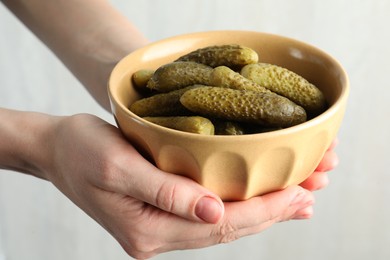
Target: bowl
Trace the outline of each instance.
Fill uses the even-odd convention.
[[[337,134],[344,115],[349,89],[349,81],[345,71],[337,60],[318,48],[297,40],[277,35],[250,31],[208,31],[176,36],[153,43],[137,50],[122,59],[112,71],[108,84],[108,90],[113,114],[120,129],[128,140],[146,157],[162,170],[174,174],[182,175],[192,179],[218,195],[225,201],[245,200],[251,197],[282,189],[302,182],[313,172]],[[129,105],[141,97],[132,84],[131,77],[134,72],[140,69],[156,69],[162,65],[173,61],[182,55],[202,47],[221,44],[239,44],[252,48],[259,53],[259,60],[285,67],[299,74],[322,90],[329,105],[328,109],[320,115],[301,124],[292,127],[270,132],[237,136],[209,136],[183,132],[159,126],[149,122],[134,114],[128,109]]]

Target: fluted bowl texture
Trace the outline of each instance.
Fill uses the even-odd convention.
[[[225,201],[242,200],[301,183],[313,172],[331,143],[335,139],[344,115],[349,89],[349,81],[346,72],[337,60],[320,49],[300,41],[278,35],[249,31],[210,31],[176,36],[153,43],[137,50],[122,59],[113,70],[108,83],[108,90],[113,114],[118,126],[129,141],[136,146],[143,155],[151,160],[160,170],[189,177],[217,194]],[[188,133],[159,126],[149,122],[132,113],[127,107],[142,96],[132,86],[131,75],[139,69],[156,69],[162,65],[173,61],[183,55],[199,48],[223,44],[240,44],[251,48],[259,53],[259,60],[284,67],[299,74],[322,90],[329,105],[328,109],[320,115],[301,124],[280,130],[270,132],[237,136],[211,136]]]

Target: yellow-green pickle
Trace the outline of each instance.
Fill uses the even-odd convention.
[[[327,103],[321,90],[301,76],[285,68],[271,64],[262,63],[257,52],[250,48],[235,44],[210,46],[195,50],[179,58],[175,61],[165,64],[154,70],[141,69],[132,75],[133,84],[143,97],[128,107],[132,112],[149,121],[162,126],[192,133],[212,135],[238,135],[260,133],[278,130],[296,125],[314,117],[325,111]]]
[[[258,63],[256,64],[251,64],[244,67],[240,72],[243,76],[272,91],[288,98],[299,105],[305,108],[307,112],[313,115],[317,115],[325,110],[326,104],[325,99],[321,91],[315,86],[299,75],[285,68],[271,64],[263,63]]]
[[[142,89],[146,87],[147,83],[153,75],[154,74],[154,70],[144,69],[142,69],[137,71],[132,75],[132,79],[134,83],[134,84],[138,89]]]
[[[269,90],[256,83],[255,82],[244,77],[241,74],[234,71],[226,66],[219,66],[214,68],[210,76],[210,85],[214,86],[245,90],[249,90],[265,92],[270,92]]]
[[[215,130],[215,134],[218,135],[241,135],[245,134],[245,130],[243,126],[237,122],[228,121],[222,120],[214,120],[213,122]]]
[[[304,109],[286,98],[273,93],[230,89],[217,87],[200,87],[186,91],[181,97],[180,101],[185,107],[193,112],[206,117],[217,118],[235,121],[248,122],[268,126],[274,126],[289,127],[306,121],[306,114]]]
[[[175,117],[144,117],[144,119],[153,123],[169,128],[192,133],[208,135],[214,135],[214,130],[215,132],[214,126],[210,120],[206,118],[199,116],[186,116],[188,117],[180,116]]]
[[[176,61],[191,61],[204,64],[213,67],[221,66],[222,65],[234,68],[239,68],[245,65],[258,62],[258,56],[257,52],[250,48],[243,46],[235,44],[228,45],[222,45],[210,46],[196,50],[181,57]]]
[[[148,116],[173,116],[188,115],[190,111],[183,106],[180,101],[181,95],[186,91],[192,88],[196,87],[196,85],[180,89],[169,92],[156,94],[150,97],[143,98],[134,102],[130,107],[131,111],[139,116],[143,117]]]

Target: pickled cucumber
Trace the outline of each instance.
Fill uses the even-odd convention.
[[[216,118],[235,121],[249,122],[266,126],[272,126],[289,127],[306,121],[306,114],[305,110],[288,99],[273,93],[262,92],[246,90],[238,90],[226,88],[214,87],[200,87],[186,91],[181,97],[180,101],[186,108],[202,116],[212,118]]]
[[[231,135],[251,134],[272,131],[300,124],[324,111],[327,105],[323,93],[315,86],[299,75],[285,68],[265,63],[259,63],[258,55],[253,49],[235,44],[211,46],[199,49],[182,56],[175,61],[161,66],[156,71],[148,70],[142,70],[135,72],[132,76],[133,85],[146,97],[133,103],[129,108],[136,114],[154,123],[167,127],[188,132],[208,134]]]
[[[191,61],[204,64],[213,67],[221,66],[222,65],[234,68],[239,68],[245,65],[258,62],[258,56],[257,52],[250,48],[244,46],[233,44],[228,45],[222,45],[210,46],[196,50],[181,57],[176,61]]]
[[[304,108],[307,112],[313,116],[317,115],[322,112],[323,112],[326,107],[325,99],[323,93],[315,86],[299,75],[285,68],[270,64],[264,63],[257,63],[248,65],[242,68],[241,73],[243,76],[274,92],[286,97]]]
[[[214,126],[210,120],[206,118],[199,116],[190,116],[188,117],[144,117],[144,119],[151,122],[165,127],[183,131],[192,133],[208,135],[214,135]]]
[[[214,68],[210,76],[210,85],[215,86],[226,87],[236,89],[247,90],[251,90],[265,92],[269,92],[269,90],[256,83],[253,81],[246,78],[239,73],[236,72],[226,66],[219,66]]]
[[[218,120],[214,120],[213,122],[215,129],[215,134],[218,135],[241,135],[245,134],[245,131],[243,127],[238,122],[228,121]]]
[[[148,88],[162,92],[167,92],[185,87],[196,84],[200,84],[209,85],[209,81],[210,75],[213,69],[209,66],[203,64],[192,62],[186,62],[175,62],[169,63],[158,68],[148,82],[147,85]]]
[[[181,89],[165,93],[156,94],[150,97],[140,99],[136,101],[130,106],[130,110],[134,113],[141,117],[150,116],[172,116],[187,115],[191,112],[183,106],[180,102],[180,98],[183,93],[188,90],[197,86],[196,86],[191,86]]]
[[[154,73],[154,70],[145,69],[141,69],[133,73],[132,78],[134,84],[136,88],[140,89],[144,89],[146,87],[147,83]]]

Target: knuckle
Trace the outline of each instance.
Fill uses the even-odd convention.
[[[142,230],[136,228],[132,230],[131,234],[126,238],[124,243],[120,243],[127,254],[137,259],[146,259],[156,255],[161,245],[156,239],[151,237],[150,233],[146,233]]]
[[[102,155],[97,164],[97,169],[94,170],[94,173],[99,186],[104,189],[113,189],[118,186],[118,182],[121,181],[122,177],[124,161],[125,159],[122,154],[111,148],[111,151],[107,151]]]
[[[125,248],[125,251],[129,254],[137,259],[143,259],[148,258],[154,255],[154,248],[151,247],[147,244],[149,243],[134,243],[136,244],[132,244],[132,246],[128,248]]]
[[[234,241],[238,239],[239,239],[239,235],[237,233],[233,232],[231,233],[229,233],[225,235],[220,238],[219,243],[229,243]]]
[[[226,221],[220,225],[214,233],[213,235],[217,236],[218,238],[218,243],[228,243],[238,239],[240,237],[238,233],[238,229],[228,221]]]
[[[158,208],[163,209],[169,212],[173,212],[175,208],[175,203],[176,199],[175,199],[177,191],[177,187],[176,184],[172,184],[165,182],[160,186],[160,187],[157,192],[155,203]]]
[[[100,170],[96,172],[97,176],[97,181],[100,187],[105,188],[112,187],[117,180],[118,176],[118,171],[115,165],[115,162],[110,160],[101,160],[100,165],[99,164]]]
[[[146,252],[144,251],[131,248],[127,248],[123,247],[127,254],[136,259],[147,259],[152,257],[157,254],[151,252]]]

